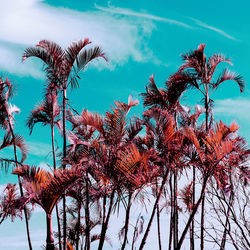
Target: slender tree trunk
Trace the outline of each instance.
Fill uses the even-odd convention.
[[[200,245],[200,249],[203,250],[204,250],[204,224],[205,208],[205,192],[202,198],[201,211],[201,225],[200,240],[201,238]],[[209,103],[209,98],[208,94],[206,94],[205,101],[206,120],[206,133],[208,130],[208,124],[209,114],[208,110],[209,106],[208,107]],[[206,152],[207,154],[207,149]]]
[[[46,250],[53,250],[55,249],[53,236],[52,233],[52,227],[51,218],[51,214],[46,214],[47,231],[46,246]]]
[[[102,226],[101,234],[99,243],[98,250],[102,250],[105,238],[108,225],[111,214],[112,209],[113,205],[113,203],[115,191],[113,190],[111,194],[109,208],[107,216],[105,221],[103,225]]]
[[[161,238],[160,223],[160,217],[159,204],[157,204],[157,223],[158,237],[158,242],[159,250],[163,249],[162,248],[161,242]]]
[[[66,167],[64,160],[66,157],[66,100],[67,102],[66,95],[66,90],[64,87],[63,92],[63,110],[62,108],[63,114],[63,163],[62,165],[64,170]],[[66,242],[67,240],[67,235],[66,229],[67,225],[66,210],[66,197],[64,192],[63,197],[63,250],[66,250],[67,246]]]
[[[160,198],[165,184],[168,176],[169,170],[167,170],[163,178],[159,192],[158,192],[157,196],[153,209],[148,225],[142,240],[140,245],[139,250],[142,250],[143,249],[146,242],[147,237],[148,237],[153,220],[156,210],[157,206],[158,203]]]
[[[170,179],[170,184],[169,182],[170,188],[171,204],[170,220],[169,236],[169,248],[167,249],[171,250],[172,246],[173,230],[173,209],[174,205],[173,198],[173,194],[172,179],[172,174],[171,172]]]
[[[85,211],[85,220],[86,224],[85,233],[85,250],[89,250],[90,248],[90,221],[89,204],[89,187],[88,178],[88,174],[86,174],[85,183],[86,181],[86,194]]]
[[[178,186],[177,179],[177,173],[175,169],[174,174],[174,213],[173,217],[174,225],[174,249],[176,249],[178,242],[178,211],[177,194],[177,187],[178,189],[177,184]]]
[[[201,232],[200,239],[201,237],[200,248],[202,250],[204,250],[204,223],[205,207],[205,192],[202,199],[201,210]]]
[[[54,136],[54,122],[52,117],[51,131],[52,145],[53,161],[53,167],[55,171],[56,169],[56,158],[55,153]],[[60,219],[58,206],[56,203],[56,215],[57,219],[58,233],[59,249],[60,250],[62,249],[61,244],[61,234]]]
[[[129,191],[128,201],[128,205],[126,210],[125,225],[124,224],[125,231],[123,243],[121,249],[122,250],[124,250],[127,243],[127,237],[129,225],[129,222],[130,210],[132,203],[131,205],[132,192]]]
[[[81,218],[81,201],[78,201],[78,211],[77,226],[77,230],[76,245],[76,250],[79,250],[80,232],[80,228],[81,224],[80,226],[81,220],[80,222]]]
[[[189,228],[194,217],[203,198],[205,193],[206,187],[208,180],[209,176],[206,176],[204,179],[204,180],[200,196],[196,204],[193,209],[192,213],[190,215],[187,223],[184,229],[179,241],[176,249],[174,250],[180,250],[182,245]]]
[[[158,242],[159,250],[163,249],[162,248],[161,243],[161,237],[160,222],[160,213],[159,204],[157,204],[157,226],[158,238]],[[158,183],[156,178],[156,196],[158,192]]]
[[[24,211],[26,227],[26,232],[28,241],[29,249],[32,250],[32,246],[31,242],[29,226],[27,210],[26,206],[24,206]],[[10,121],[10,117],[8,117],[8,121],[11,134],[12,138],[13,138],[14,152],[15,162],[15,166],[18,167],[18,161],[16,148],[14,132]],[[19,176],[18,175],[18,180],[20,192],[21,197],[23,197],[24,196],[23,191],[21,180]]]
[[[195,225],[194,218],[193,218],[190,229],[190,250],[194,250],[194,231]],[[192,202],[193,208],[195,205],[195,189],[196,175],[195,168],[193,165],[193,183],[192,190],[193,188],[192,194],[193,192]]]
[[[223,235],[221,243],[220,250],[224,250],[225,249],[226,239],[227,234],[229,230],[228,231],[229,220],[230,206],[232,206],[233,202],[233,185],[232,180],[230,175],[230,180],[231,190],[229,200],[228,206],[226,214],[226,221],[225,223]],[[226,197],[225,198],[226,200]]]

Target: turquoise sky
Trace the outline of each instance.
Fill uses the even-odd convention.
[[[56,0],[52,1],[30,0],[1,0],[0,36],[0,71],[3,76],[7,76],[16,84],[17,94],[12,101],[23,111],[16,118],[16,130],[23,135],[29,145],[30,151],[27,163],[44,166],[46,162],[50,162],[50,137],[49,130],[38,125],[30,137],[25,122],[29,113],[42,98],[44,83],[44,76],[41,62],[33,59],[21,64],[21,57],[25,48],[35,45],[42,39],[47,39],[55,41],[65,47],[73,41],[89,37],[95,45],[101,45],[109,60],[109,65],[101,60],[89,66],[86,71],[81,74],[80,88],[69,93],[70,104],[79,111],[83,108],[103,113],[110,108],[114,100],[120,100],[126,102],[130,94],[140,100],[139,93],[144,92],[149,76],[154,74],[158,86],[163,86],[168,76],[176,71],[181,63],[181,54],[197,48],[200,43],[206,43],[205,52],[208,56],[215,52],[223,54],[232,59],[233,66],[228,66],[230,70],[240,73],[247,83],[245,91],[242,95],[234,82],[227,82],[217,90],[213,97],[215,101],[215,112],[216,118],[228,123],[235,121],[241,126],[240,133],[250,142],[249,126],[250,94],[248,83],[250,79],[249,67],[250,49],[249,14],[250,2],[246,0],[236,2],[231,0],[209,1],[158,1],[154,0],[120,1],[88,1]],[[187,92],[184,97],[183,104],[194,105],[202,98],[197,92]],[[5,183],[14,179],[10,177],[1,176],[0,183]],[[137,115],[143,110],[141,105],[133,110]]]

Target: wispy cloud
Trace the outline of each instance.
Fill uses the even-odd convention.
[[[4,45],[0,45],[0,66],[3,71],[7,71],[10,73],[14,73],[21,76],[27,75],[38,79],[42,79],[43,78],[43,74],[41,70],[39,70],[39,68],[35,66],[34,62],[30,61],[26,63],[25,64],[21,63],[22,51],[17,48],[13,47],[11,49],[7,47],[9,46]]]
[[[238,119],[243,119],[248,120],[248,116],[246,116],[250,109],[250,100],[245,98],[235,98],[237,99],[232,99],[216,100],[216,104],[214,109],[215,113],[216,114],[226,116],[234,117]]]
[[[121,15],[137,17],[147,19],[154,21],[166,22],[167,23],[179,26],[183,26],[181,27],[192,29],[192,26],[189,25],[183,22],[178,21],[176,20],[158,16],[146,13],[141,12],[137,12],[129,9],[116,7],[110,6],[108,8],[97,5],[95,5],[97,9],[108,12],[113,14],[117,14]]]
[[[127,62],[131,58],[135,61],[139,62],[152,61],[154,55],[146,43],[147,39],[150,38],[152,31],[155,27],[151,19],[144,20],[144,19],[131,20],[131,18],[124,18],[118,17],[109,12],[99,9],[81,12],[63,8],[58,8],[50,6],[38,0],[10,0],[1,3],[0,35],[0,50],[1,54],[0,65],[0,69],[9,71],[18,74],[29,74],[36,78],[40,77],[39,71],[34,70],[31,72],[25,66],[21,66],[21,53],[26,47],[35,45],[42,39],[47,39],[55,41],[65,47],[69,45],[72,41],[88,37],[96,44],[101,45],[109,60],[111,69],[117,64],[121,65]],[[107,67],[103,61],[94,65],[98,67],[102,66]],[[8,44],[12,44],[11,52]]]
[[[238,41],[239,41],[238,39],[231,35],[230,35],[221,29],[218,28],[205,23],[199,20],[194,18],[189,18],[195,22],[195,24],[199,26],[215,32],[231,40]]]

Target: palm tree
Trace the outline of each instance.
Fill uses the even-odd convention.
[[[18,217],[22,219],[22,209],[20,199],[17,192],[16,185],[17,184],[12,184],[8,183],[5,188],[0,198],[0,225],[7,217],[11,217],[11,219],[13,222],[15,218]]]
[[[18,162],[17,153],[16,147],[22,148],[22,156],[21,163],[25,160],[27,152],[24,145],[23,139],[21,136],[17,135],[14,134],[14,114],[20,112],[20,109],[14,105],[13,107],[9,102],[13,94],[13,87],[12,83],[6,78],[4,81],[1,77],[0,79],[0,124],[5,131],[6,131],[6,135],[5,139],[7,139],[11,140],[14,150],[15,165],[18,166]],[[30,238],[29,227],[27,211],[26,207],[24,207],[24,212],[26,225],[26,229],[29,247],[30,250],[32,249],[31,240]],[[22,185],[18,176],[19,187],[21,196],[23,196],[23,192]]]
[[[139,169],[145,165],[147,156],[139,152],[133,141],[142,128],[139,122],[135,122],[127,123],[127,117],[128,113],[132,107],[138,104],[137,100],[133,100],[129,98],[128,104],[120,102],[115,102],[115,105],[110,112],[106,112],[106,116],[103,117],[98,114],[93,114],[84,109],[79,116],[74,116],[69,110],[68,114],[68,118],[73,125],[74,133],[70,133],[71,148],[73,155],[78,152],[77,161],[88,166],[88,172],[104,192],[103,203],[103,220],[98,250],[102,249],[104,242],[106,233],[114,202],[115,193],[120,194],[125,186],[120,183],[130,183],[134,186],[138,186],[143,185],[143,178],[141,178]],[[106,205],[109,196],[109,206],[106,212]],[[91,129],[86,135],[86,128]],[[126,220],[126,228],[128,225],[128,217]]]
[[[56,170],[56,161],[55,148],[54,129],[54,125],[56,125],[59,129],[61,132],[61,121],[60,117],[61,111],[57,101],[57,95],[56,91],[49,88],[47,93],[46,94],[45,99],[42,103],[37,106],[35,110],[32,110],[30,115],[27,121],[27,126],[28,126],[30,130],[30,134],[32,133],[34,126],[38,123],[42,123],[44,126],[49,125],[51,130],[52,149],[53,157],[53,169]],[[56,213],[57,217],[58,229],[59,249],[61,250],[61,230],[60,223],[58,206],[56,204]]]
[[[205,136],[200,137],[200,135],[197,135],[193,129],[189,127],[182,130],[185,135],[194,145],[197,151],[199,157],[195,163],[197,168],[202,170],[204,174],[201,192],[199,197],[192,209],[192,210],[185,227],[178,242],[177,249],[181,249],[181,247],[185,238],[186,234],[199,207],[205,194],[206,188],[208,182],[212,177],[216,182],[218,188],[224,188],[227,184],[232,171],[231,168],[239,170],[239,172],[243,172],[241,166],[242,162],[243,164],[249,156],[249,151],[246,147],[246,144],[243,139],[239,136],[235,136],[235,134],[238,130],[239,127],[233,123],[229,126],[227,126],[223,123],[219,122],[214,129],[210,129]]]
[[[149,109],[159,108],[173,116],[174,120],[176,124],[176,130],[178,127],[178,118],[184,111],[184,107],[180,104],[180,100],[185,90],[187,89],[188,85],[182,73],[177,72],[168,78],[165,84],[165,89],[159,88],[156,85],[155,80],[153,75],[149,78],[149,82],[146,88],[146,93],[141,94],[143,98],[144,103],[144,107],[149,107]],[[171,200],[171,205],[170,228],[170,234],[169,247],[171,250],[172,237],[174,242],[174,249],[177,245],[178,233],[178,218],[177,199],[175,194],[177,194],[177,179],[178,171],[176,167],[171,170],[170,180]],[[174,179],[173,189],[172,187],[172,178]]]
[[[29,203],[36,204],[42,207],[46,214],[47,231],[46,246],[46,250],[55,250],[54,241],[52,233],[51,214],[55,205],[62,196],[66,189],[70,187],[75,181],[82,177],[82,169],[77,169],[73,167],[70,169],[59,170],[59,169],[53,171],[53,174],[42,169],[33,166],[23,165],[25,166],[17,167],[12,173],[20,176],[23,180],[22,182],[25,190],[26,190],[24,197],[25,197],[25,203]]]
[[[63,158],[67,157],[66,156],[66,120],[67,90],[70,85],[73,88],[77,88],[78,86],[79,73],[84,70],[87,65],[92,61],[97,58],[101,57],[107,60],[104,54],[99,46],[88,49],[84,48],[91,43],[87,37],[87,39],[72,43],[66,50],[62,49],[61,46],[54,42],[46,40],[41,40],[36,47],[31,47],[26,49],[23,56],[23,61],[30,57],[36,57],[40,59],[44,62],[45,66],[44,70],[49,84],[51,84],[56,87],[61,91],[63,99],[62,101],[63,125]],[[63,244],[63,249],[66,250],[66,201],[64,195],[63,200],[63,209],[64,213],[63,220],[63,235],[64,239]],[[63,170],[66,166],[63,162]]]
[[[170,171],[172,171],[178,167],[176,166],[181,166],[182,156],[181,149],[182,135],[178,131],[176,127],[176,123],[174,117],[167,110],[157,107],[153,107],[143,113],[147,134],[146,142],[150,142],[149,147],[154,148],[157,161],[157,165],[162,167],[159,170],[158,176],[162,177],[161,184],[158,191],[150,219],[145,232],[139,248],[141,250],[143,249],[151,227],[153,220],[155,214],[157,209],[158,204]]]
[[[211,111],[212,103],[211,94],[224,82],[230,80],[235,81],[238,85],[240,89],[240,93],[244,91],[245,83],[243,79],[239,74],[231,72],[226,68],[224,68],[219,76],[215,78],[214,74],[216,71],[218,66],[223,62],[227,63],[231,65],[231,61],[222,55],[218,54],[214,54],[207,59],[204,53],[205,44],[199,44],[198,49],[182,55],[184,62],[178,71],[184,76],[183,78],[188,86],[197,89],[202,94],[204,98],[205,114],[205,120],[206,132],[209,128],[209,123],[211,124],[212,120],[212,116]],[[204,250],[204,224],[205,194],[202,201],[201,220],[201,249]],[[195,177],[195,170],[192,171]],[[209,115],[211,116],[210,121],[209,120]],[[194,231],[194,223],[192,227]],[[173,88],[176,86],[174,83]]]

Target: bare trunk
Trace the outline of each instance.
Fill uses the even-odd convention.
[[[64,87],[63,92],[63,110],[62,108],[63,116],[63,162],[62,166],[64,170],[66,167],[65,162],[64,164],[64,160],[66,157],[66,99],[66,90]],[[64,192],[63,197],[63,250],[66,250],[67,246],[66,242],[67,240],[66,229],[67,225],[66,216],[66,197]]]
[[[109,208],[107,216],[103,225],[102,226],[101,234],[99,243],[98,250],[102,250],[105,238],[108,225],[111,214],[112,209],[113,205],[113,201],[115,192],[114,189],[111,194]]]
[[[55,171],[56,169],[56,158],[55,153],[54,136],[54,122],[52,117],[51,131],[52,145],[53,161],[53,167]],[[60,221],[58,205],[56,203],[56,214],[57,220],[58,232],[59,250],[61,250],[62,249],[61,244],[61,232]]]
[[[172,180],[172,174],[171,172],[170,179],[170,184],[169,182],[170,188],[170,193],[171,205],[170,220],[169,236],[169,248],[167,249],[171,250],[172,246],[173,230],[173,210],[174,204],[173,199],[173,195]]]
[[[159,204],[157,204],[157,224],[158,238],[158,242],[159,250],[163,249],[162,248],[161,243],[161,238],[160,223],[160,217]]]
[[[52,233],[52,227],[51,218],[51,214],[46,214],[47,231],[46,246],[46,250],[53,250],[55,249],[53,236]]]
[[[205,207],[205,192],[202,199],[201,210],[201,233],[200,238],[201,236],[200,249],[203,250],[204,250],[204,223]]]
[[[220,250],[224,250],[225,249],[226,239],[227,235],[229,231],[228,227],[229,225],[229,220],[230,206],[232,206],[233,202],[233,185],[232,180],[230,175],[230,180],[231,190],[229,200],[229,202],[226,214],[226,222],[225,222],[223,235],[221,243]],[[226,197],[225,198],[226,200]]]
[[[88,174],[85,179],[86,185],[86,195],[85,212],[85,220],[86,224],[85,233],[85,250],[89,250],[90,248],[90,223],[89,206],[89,191]]]
[[[125,226],[124,224],[125,231],[123,243],[121,249],[122,250],[124,250],[127,243],[127,237],[129,224],[129,220],[130,212],[131,204],[132,192],[129,192],[128,201],[128,205],[126,211]]]
[[[205,207],[205,192],[202,198],[201,213],[201,225],[200,240],[201,238],[200,245],[200,249],[203,250],[204,250],[204,223]],[[208,121],[209,115],[208,111],[209,105],[208,107],[209,103],[209,98],[208,93],[205,98],[205,103],[206,119],[206,133],[208,130]],[[206,151],[207,153],[207,150]]]
[[[77,226],[77,230],[76,245],[76,250],[80,249],[79,248],[80,232],[81,213],[81,203],[79,200],[78,205],[78,211]]]
[[[174,249],[176,249],[178,242],[178,212],[177,195],[177,174],[175,169],[174,174],[174,212],[173,216],[174,228],[173,236],[174,242]]]
[[[194,250],[194,229],[195,225],[194,218],[193,218],[190,229],[190,250]],[[193,192],[192,202],[193,208],[195,205],[195,189],[196,175],[195,168],[193,165],[193,183],[192,190],[193,188],[192,194]]]
[[[29,249],[32,250],[32,246],[31,242],[29,226],[27,210],[26,206],[24,206],[24,211],[26,227],[26,232],[28,241]],[[11,134],[12,138],[13,138],[14,152],[15,162],[15,166],[18,167],[18,163],[16,147],[15,140],[14,132],[10,121],[10,117],[8,117],[8,121]],[[18,180],[19,186],[21,197],[23,197],[23,190],[21,181],[19,176],[18,175]]]
[[[169,170],[167,170],[163,178],[162,183],[155,202],[151,216],[146,230],[140,245],[139,250],[142,250],[143,249],[146,242],[147,237],[148,237],[153,220],[157,206],[163,190],[165,184],[168,176]]]

